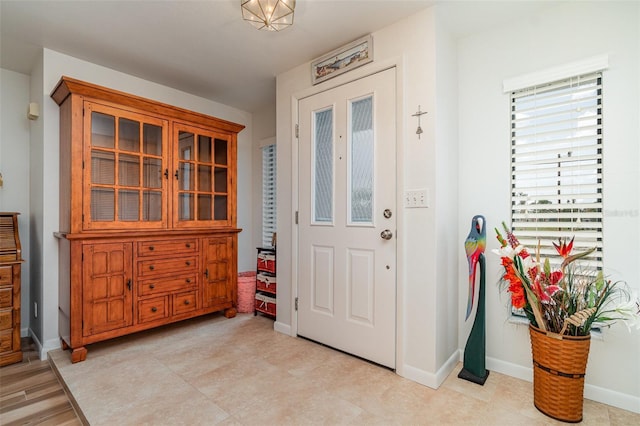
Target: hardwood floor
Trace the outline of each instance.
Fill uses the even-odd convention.
[[[0,368],[0,424],[5,426],[12,425],[82,425],[65,392],[57,377],[52,370],[49,361],[40,361],[30,338],[24,338],[22,342],[23,354],[23,362]]]

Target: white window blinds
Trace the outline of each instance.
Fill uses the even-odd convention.
[[[556,253],[552,245],[560,237],[570,239],[575,236],[574,253],[593,247],[598,247],[590,259],[594,266],[602,267],[602,220],[603,214],[602,179],[602,77],[600,72],[574,77],[511,92],[511,186],[512,228],[522,243],[531,248],[536,247],[539,239],[541,244],[541,255],[553,257]]]
[[[272,144],[262,148],[262,242],[263,246],[271,246],[273,233],[276,233],[276,145]]]

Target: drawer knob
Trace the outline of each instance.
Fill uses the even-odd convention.
[[[186,248],[191,248],[191,244],[190,243],[186,243]]]
[[[155,268],[155,266],[154,265],[150,265],[149,268],[150,270],[154,270]]]
[[[156,311],[157,313],[157,306],[156,308],[155,306],[151,308],[151,311],[155,313]]]
[[[191,283],[191,279],[189,278],[187,278],[186,281],[187,283]]]
[[[155,287],[154,283],[153,285],[152,283],[149,287],[150,289],[154,289]]]
[[[149,250],[152,251],[154,250],[154,246],[149,246]]]
[[[184,303],[185,305],[189,305],[190,304],[190,300],[185,300]]]
[[[189,266],[191,265],[191,262],[190,261],[186,261],[186,265]]]

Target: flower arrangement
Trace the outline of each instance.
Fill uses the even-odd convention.
[[[548,258],[541,262],[538,243],[535,259],[503,222],[506,239],[495,229],[501,248],[492,251],[500,256],[504,272],[501,278],[502,287],[510,293],[512,306],[518,309],[523,309],[531,324],[544,331],[555,333],[560,335],[585,336],[589,334],[592,326],[609,326],[618,321],[624,321],[629,326],[640,327],[640,303],[637,297],[632,295],[625,282],[620,281],[614,282],[605,279],[601,271],[580,268],[576,261],[583,258],[593,252],[594,248],[572,255],[573,241],[560,240],[554,247],[563,260],[559,269],[552,269]]]

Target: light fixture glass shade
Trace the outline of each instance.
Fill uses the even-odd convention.
[[[292,25],[293,21],[295,5],[295,0],[240,0],[243,19],[249,22],[254,26],[259,29],[271,31],[279,31]]]

